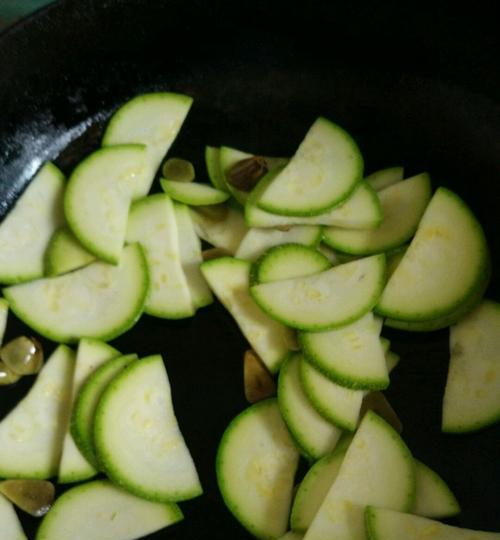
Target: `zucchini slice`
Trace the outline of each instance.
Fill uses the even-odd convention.
[[[303,540],[303,534],[295,531],[289,531],[278,540]]]
[[[0,494],[0,521],[2,528],[2,540],[28,540],[23,530],[19,519],[13,506],[4,496]]]
[[[500,533],[479,531],[460,528],[444,524],[434,520],[385,508],[379,508],[372,506],[367,506],[365,513],[366,530],[369,540],[431,540],[475,540],[500,540]]]
[[[130,212],[126,237],[127,242],[139,242],[143,247],[147,263],[151,283],[144,310],[150,315],[170,319],[178,319],[192,316],[195,311],[186,277],[181,263],[179,241],[174,206],[168,195],[159,193],[143,198],[133,203]]]
[[[191,299],[195,309],[210,305],[213,301],[213,296],[207,283],[200,270],[200,265],[203,261],[200,240],[196,234],[191,215],[188,207],[182,204],[174,203],[174,210],[178,240],[180,260],[190,293]]]
[[[465,204],[454,192],[440,186],[431,200],[420,222],[417,232],[403,258],[390,278],[375,310],[383,316],[404,321],[420,321],[438,318],[448,314],[466,302],[482,288],[489,269],[489,257],[487,243],[479,222]]]
[[[275,172],[271,172],[262,179],[251,194],[245,206],[245,220],[249,226],[264,228],[297,225],[318,225],[342,227],[352,229],[367,229],[376,228],[381,223],[383,216],[379,200],[375,191],[365,182],[360,182],[355,188],[352,193],[344,202],[321,214],[307,217],[287,216],[276,215],[265,211],[256,206],[255,202],[258,198],[260,193],[271,183]]]
[[[450,330],[450,362],[443,404],[442,427],[444,432],[455,433],[475,431],[492,424],[500,420],[500,304],[490,301],[485,301],[471,313]]]
[[[342,434],[341,430],[328,421],[317,412],[308,399],[303,389],[300,379],[299,368],[302,357],[300,352],[289,356],[281,368],[278,383],[278,400],[282,416],[297,445],[306,457],[316,460],[331,452],[335,447]]]
[[[9,284],[23,282],[42,277],[44,273],[44,258],[47,247],[54,232],[64,222],[63,205],[63,197],[65,186],[65,180],[63,175],[56,166],[48,162],[38,172],[0,225],[0,283]]]
[[[259,196],[256,205],[269,212],[282,215],[309,216],[322,214],[348,197],[362,178],[363,168],[363,161],[360,151],[351,136],[341,128],[325,118],[320,117],[314,123],[290,161]]]
[[[102,262],[96,262],[76,271],[56,277],[48,278],[9,287],[3,290],[12,311],[22,320],[40,334],[54,341],[63,342],[73,342],[83,337],[90,337],[107,341],[121,334],[133,326],[142,312],[149,284],[148,270],[141,247],[136,244],[124,248],[118,267]]]
[[[224,249],[230,253],[234,254],[237,250],[248,230],[243,217],[240,211],[225,205],[218,205],[202,211],[199,209],[191,209],[191,214],[197,235],[202,239],[216,247]]]
[[[133,199],[147,195],[150,189],[156,173],[163,158],[176,138],[189,111],[193,101],[191,97],[179,94],[163,92],[145,94],[134,97],[119,108],[112,116],[103,137],[102,146],[107,146],[127,144],[139,144],[147,146],[147,171],[136,184],[132,195]]]
[[[330,261],[320,252],[310,247],[300,244],[290,243],[274,246],[263,254],[254,264],[252,268],[252,284],[265,283],[315,274],[326,270],[331,267]]]
[[[400,166],[396,166],[379,170],[365,177],[365,181],[369,183],[376,191],[381,191],[381,190],[403,180],[404,174],[404,168]]]
[[[268,540],[276,539],[287,531],[289,514],[292,497],[293,482],[298,463],[299,455],[282,419],[276,399],[267,399],[250,406],[232,420],[223,435],[217,453],[216,468],[218,485],[226,505],[237,520],[252,534],[258,538]]]
[[[93,431],[95,412],[100,398],[106,387],[113,378],[133,361],[137,359],[137,355],[131,354],[114,358],[107,361],[87,377],[76,397],[73,408],[70,426],[72,436],[78,448],[87,461],[96,469],[100,468],[95,453],[93,435]]]
[[[349,230],[337,228],[326,228],[323,233],[323,241],[333,248],[345,253],[356,255],[368,255],[393,249],[400,246],[412,237],[416,230],[431,196],[431,186],[429,176],[425,174],[421,174],[388,187],[379,192],[379,197],[384,218],[380,226],[372,230]]]
[[[249,294],[249,285],[251,262],[229,257],[222,257],[201,264],[201,270],[215,295],[231,314],[240,328],[243,334],[271,372],[275,373],[290,349],[295,346],[295,336],[290,329],[269,317],[266,313],[262,311]]]
[[[161,356],[155,355],[133,362],[113,379],[104,391],[97,407],[94,425],[94,440],[98,462],[112,481],[140,497],[159,502],[166,502],[186,500],[200,495],[202,490],[196,469],[175,417],[168,376]]]
[[[82,339],[79,343],[76,358],[76,363],[73,377],[72,392],[72,406],[83,384],[90,375],[103,363],[111,358],[120,355],[118,351],[106,343],[99,340],[87,339]],[[68,425],[63,444],[63,448],[58,473],[58,483],[68,483],[82,481],[92,477],[97,474],[97,470],[87,461],[79,450],[70,432]]]
[[[99,149],[86,158],[78,165],[70,176],[64,198],[64,210],[67,223],[78,240],[90,253],[111,264],[117,264],[124,244],[129,208],[133,192],[145,173],[147,164],[146,147],[139,145],[124,145]]]
[[[61,344],[52,354],[40,372],[29,392],[0,423],[0,477],[9,478],[47,479],[57,474],[64,436],[64,432],[70,410],[71,394],[71,383],[73,375],[75,354],[67,347]]]
[[[321,228],[318,226],[293,226],[286,230],[255,228],[251,228],[242,240],[235,254],[237,258],[255,261],[269,249],[275,246],[291,243],[314,247],[319,243],[321,236]]]
[[[9,306],[7,301],[4,298],[0,298],[0,345],[2,344],[7,324]]]
[[[291,327],[303,330],[316,331],[324,330],[348,324],[355,321],[371,310],[377,302],[383,289],[385,280],[385,254],[360,259],[346,264],[339,265],[327,270],[313,275],[254,285],[250,289],[252,296],[264,311],[277,320]]]
[[[218,147],[206,146],[205,149],[205,163],[207,171],[208,176],[213,186],[217,189],[223,191],[229,192],[228,188],[225,182],[224,175],[221,167],[220,160],[220,150]]]
[[[187,182],[171,181],[161,177],[160,183],[164,192],[170,196],[174,200],[192,206],[199,206],[220,204],[228,199],[230,195],[226,192],[214,188],[206,184],[191,182]]]
[[[454,516],[460,513],[460,507],[456,498],[444,481],[438,474],[420,461],[415,458],[416,488],[416,492],[415,501],[411,513],[430,518],[445,518]]]
[[[156,531],[173,524],[183,519],[182,512],[175,503],[162,504],[141,499],[125,491],[105,480],[96,480],[70,489],[60,496],[42,522],[36,536],[36,540],[85,540],[98,539],[131,540],[151,534]]]
[[[45,272],[47,276],[55,276],[83,267],[95,260],[95,256],[85,249],[78,241],[71,231],[65,227],[61,227],[55,231],[46,250],[45,259]]]
[[[328,538],[347,538],[351,540],[365,540],[364,513],[364,505],[375,504],[388,508],[404,511],[409,510],[413,505],[415,490],[414,462],[410,452],[396,431],[372,411],[367,411],[346,453],[343,463],[337,476],[305,535],[304,540],[324,540]],[[404,534],[397,539],[407,538]]]
[[[337,329],[321,332],[299,332],[299,341],[304,351],[305,357],[312,365],[333,381],[348,388],[378,390],[387,388],[389,381],[384,351],[379,336],[379,322],[374,320],[373,314],[369,312],[355,322]]]
[[[305,532],[309,527],[338,474],[345,455],[345,451],[339,452],[336,448],[332,453],[328,454],[313,464],[304,477],[298,488],[294,498],[290,518],[291,528],[295,531]]]

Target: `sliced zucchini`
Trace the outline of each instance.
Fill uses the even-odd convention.
[[[311,404],[304,392],[300,379],[299,368],[302,356],[299,352],[288,357],[281,368],[278,383],[278,400],[282,416],[297,445],[306,457],[316,460],[326,455],[334,449],[343,432],[320,415]]]
[[[290,329],[271,318],[260,309],[249,294],[249,285],[251,262],[229,257],[222,257],[204,262],[201,266],[201,270],[215,295],[231,314],[240,328],[243,334],[271,372],[275,373],[286,355],[295,344],[294,334]]]
[[[328,258],[332,266],[335,266],[342,263],[342,256],[324,243],[320,243],[317,248],[318,251]]]
[[[144,310],[148,314],[161,318],[176,319],[192,316],[195,311],[186,277],[181,263],[179,241],[174,206],[168,195],[164,194],[155,194],[133,202],[130,212],[126,237],[127,242],[139,242],[144,249],[151,283]]]
[[[40,372],[29,392],[0,423],[0,477],[9,478],[47,479],[57,474],[64,436],[64,432],[70,410],[71,394],[71,384],[74,367],[74,351],[61,344],[52,354]]]
[[[133,361],[137,359],[137,355],[131,354],[114,358],[107,361],[88,376],[76,397],[73,408],[70,426],[72,436],[79,450],[86,459],[95,469],[99,468],[95,452],[93,436],[93,432],[95,412],[100,398],[106,387],[113,378]]]
[[[402,180],[404,176],[404,168],[400,166],[391,167],[379,170],[365,177],[365,181],[369,183],[376,191],[380,191]]]
[[[146,147],[139,145],[124,145],[99,149],[86,158],[78,165],[70,176],[64,198],[64,210],[67,223],[78,240],[90,253],[111,264],[118,264],[125,239],[130,202],[134,191],[146,173],[147,163]]]
[[[388,187],[379,192],[380,201],[384,218],[380,226],[372,230],[349,230],[337,228],[326,228],[323,232],[323,241],[333,248],[345,253],[356,255],[368,255],[393,249],[402,245],[413,236],[431,197],[431,186],[429,176],[424,173]]]
[[[251,228],[242,240],[235,254],[237,258],[254,261],[266,252],[269,248],[289,243],[300,244],[308,246],[316,246],[320,240],[321,234],[321,228],[317,226],[293,226],[286,230]]]
[[[172,199],[190,206],[200,206],[220,204],[228,199],[230,195],[227,192],[216,189],[206,184],[191,182],[191,183],[171,181],[161,177],[160,182],[163,191],[169,195]]]
[[[8,311],[9,307],[8,303],[4,298],[0,298],[0,345],[2,344],[6,328],[8,315]]]
[[[147,171],[136,184],[132,195],[134,199],[147,195],[150,189],[157,170],[160,164],[179,132],[192,104],[192,98],[186,95],[164,92],[159,92],[140,95],[133,98],[120,107],[112,116],[103,137],[102,146],[129,144],[141,144],[147,146]]]
[[[483,286],[485,278],[489,271],[489,257],[487,244],[481,226],[465,203],[454,192],[440,186],[431,200],[420,223],[416,234],[403,258],[389,280],[376,308],[379,314],[391,318],[406,321],[420,321],[438,318],[448,314],[468,301]]]
[[[343,463],[337,476],[305,535],[305,540],[324,540],[328,538],[345,538],[351,540],[365,540],[364,513],[365,505],[372,504],[403,511],[409,510],[413,505],[415,490],[414,462],[410,452],[398,434],[383,420],[372,411],[368,411],[360,425],[346,453]],[[398,539],[407,538],[401,534]]]
[[[22,526],[13,506],[4,496],[0,494],[0,522],[2,529],[2,540],[27,540],[27,538],[23,531]]]
[[[107,341],[121,334],[133,326],[142,312],[149,284],[148,270],[141,247],[136,244],[124,248],[118,267],[102,262],[96,262],[76,271],[58,277],[48,278],[6,288],[3,292],[13,312],[28,325],[42,335],[54,341],[63,342],[77,341],[80,337],[90,337]]]
[[[42,522],[36,536],[36,540],[95,540],[111,539],[116,540],[131,540],[151,534],[156,531],[173,524],[183,519],[182,512],[175,503],[162,504],[141,499],[125,491],[105,480],[96,480],[73,488],[60,496]]]
[[[43,276],[44,270],[44,255],[53,233],[64,222],[63,205],[63,197],[65,186],[64,176],[56,166],[48,162],[38,172],[0,225],[0,283],[9,284],[27,281]]]
[[[279,540],[302,540],[304,535],[295,531],[289,531],[286,533],[282,537],[281,536]]]
[[[235,209],[225,205],[219,205],[202,211],[199,209],[191,209],[191,214],[196,232],[200,238],[206,241],[216,247],[226,250],[233,255],[237,250],[248,230],[241,212]]]
[[[205,163],[209,179],[213,186],[217,189],[223,191],[229,192],[228,188],[225,182],[224,175],[221,167],[220,160],[220,150],[218,147],[206,146],[205,149]]]
[[[196,233],[190,212],[188,207],[182,204],[174,203],[174,211],[177,231],[180,260],[187,283],[194,308],[200,308],[208,305],[213,302],[213,296],[207,283],[200,270],[200,265],[203,261],[201,247],[201,243]]]
[[[217,452],[216,469],[218,485],[226,505],[237,520],[253,535],[261,539],[271,540],[282,536],[287,530],[294,478],[298,463],[298,453],[284,423],[275,399],[267,399],[250,406],[232,420],[223,435]]]
[[[330,261],[322,254],[318,251],[310,247],[299,244],[290,243],[274,246],[263,254],[254,264],[252,268],[252,284],[265,283],[315,274],[326,270],[331,267]]]
[[[80,340],[77,352],[72,388],[72,405],[82,386],[90,375],[102,364],[106,361],[121,354],[118,351],[103,341],[83,338],[85,339]],[[58,483],[68,483],[82,481],[92,477],[97,474],[97,470],[88,462],[79,450],[70,432],[68,422],[68,427],[64,438],[63,447],[58,474]]]
[[[347,198],[361,179],[363,171],[363,160],[357,145],[349,134],[337,125],[324,118],[319,117],[313,124],[291,160],[258,197],[257,204],[262,209],[272,213],[283,215],[310,216],[324,213]]]
[[[60,227],[54,233],[47,248],[45,255],[45,272],[47,276],[55,276],[83,267],[95,260],[95,256],[84,248],[69,229],[65,227]]]
[[[169,381],[161,356],[155,355],[133,362],[116,376],[105,389],[96,409],[94,427],[94,440],[98,462],[112,481],[140,497],[159,502],[181,501],[199,496],[202,491],[196,469],[179,427],[174,412]]]
[[[500,540],[500,533],[479,531],[460,528],[444,524],[434,520],[385,508],[379,508],[372,506],[367,506],[365,513],[366,530],[370,540],[483,540]]]
[[[272,181],[275,171],[265,176],[260,182],[250,196],[245,206],[245,219],[248,225],[255,227],[275,227],[297,225],[315,225],[334,226],[358,229],[366,229],[375,228],[381,223],[383,216],[378,196],[373,189],[365,182],[360,182],[349,197],[343,202],[324,213],[314,216],[304,217],[276,215],[260,209],[255,203],[259,195]]]
[[[415,501],[411,513],[430,518],[445,518],[454,516],[460,513],[460,507],[456,498],[442,478],[436,472],[415,458],[416,490]]]
[[[373,314],[369,312],[355,322],[337,329],[324,332],[299,332],[299,341],[304,351],[305,357],[312,365],[333,381],[348,388],[359,389],[383,389],[388,386],[389,381],[385,355],[379,337],[378,323],[374,319]]]
[[[500,420],[500,307],[498,303],[487,300],[482,303],[471,313],[450,330],[450,362],[443,404],[442,431],[452,433],[459,433],[475,431]]]
[[[317,274],[268,283],[258,284],[251,287],[250,291],[254,299],[264,311],[277,320],[297,329],[313,331],[324,330],[348,324],[360,318],[375,306],[383,289],[385,280],[385,255],[377,255],[337,266]]]
[[[345,455],[345,451],[341,452],[335,449],[332,453],[328,454],[313,464],[302,480],[295,495],[290,516],[290,520],[291,528],[295,531],[305,532],[308,529],[335,479],[336,479]]]

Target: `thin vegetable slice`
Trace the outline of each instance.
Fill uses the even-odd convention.
[[[0,494],[0,522],[2,525],[2,540],[27,540],[27,536],[25,535],[18,517],[12,505],[4,496]]]
[[[54,232],[46,251],[45,258],[45,271],[46,275],[51,276],[59,275],[84,266],[95,260],[95,256],[85,249],[78,241],[72,232],[65,227],[61,227]]]
[[[191,182],[180,182],[161,178],[160,183],[163,190],[166,193],[173,199],[179,202],[192,206],[214,205],[219,204],[225,201],[229,198],[229,194],[223,191],[214,188],[206,184]]]
[[[365,177],[365,181],[369,183],[376,191],[380,191],[387,187],[396,183],[403,180],[404,175],[404,171],[403,167],[399,166],[395,166],[379,170]]]

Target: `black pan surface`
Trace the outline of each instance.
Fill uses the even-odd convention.
[[[203,146],[225,144],[271,155],[291,154],[316,116],[323,114],[350,130],[362,148],[367,172],[393,164],[403,164],[408,174],[429,170],[435,186],[447,185],[469,202],[484,226],[493,256],[493,277],[487,296],[500,301],[498,215],[500,211],[499,160],[500,153],[497,56],[498,44],[492,9],[463,13],[438,7],[417,12],[405,11],[404,3],[361,6],[325,2],[293,3],[117,0],[60,1],[16,25],[0,37],[0,210],[3,216],[43,160],[52,159],[67,173],[98,144],[104,122],[120,103],[139,92],[168,89],[194,96],[194,106],[170,154],[193,160],[200,178],[204,178]],[[184,522],[147,538],[203,539],[250,538],[225,509],[215,483],[214,460],[218,441],[229,420],[245,407],[242,383],[242,353],[246,347],[238,328],[217,302],[186,321],[168,322],[144,316],[133,330],[113,342],[122,352],[163,353],[172,383],[174,401],[179,422],[199,468],[205,495],[182,505],[186,518]],[[462,514],[451,522],[466,527],[500,531],[498,504],[500,477],[500,425],[475,434],[451,437],[440,433],[440,409],[447,368],[447,330],[422,335],[383,330],[402,359],[387,394],[404,423],[403,437],[415,455],[444,476],[462,504]],[[0,388],[0,417],[7,413],[33,383],[28,378],[14,386]],[[12,315],[6,339],[27,331]],[[36,520],[21,516],[30,537],[36,529]],[[45,340],[47,352],[55,346]]]

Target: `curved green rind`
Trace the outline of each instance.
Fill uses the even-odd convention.
[[[285,443],[293,454],[290,455],[290,467],[286,475],[286,481],[289,485],[282,487],[281,494],[285,489],[289,496],[288,501],[284,501],[287,507],[291,506],[293,481],[298,463],[298,455],[294,448],[294,444],[281,418],[277,398],[269,398],[252,405],[236,416],[225,429],[218,447],[216,458],[216,473],[218,485],[223,499],[227,507],[240,524],[254,536],[262,540],[274,540],[285,534],[288,523],[288,508],[285,508],[286,518],[276,526],[277,530],[271,532],[269,524],[256,524],[254,515],[248,515],[245,506],[236,502],[233,494],[229,492],[225,473],[227,460],[226,453],[233,437],[238,435],[238,430],[244,428],[246,419],[252,415],[262,415],[262,421],[265,422],[267,414],[275,415],[283,424],[281,428]],[[275,500],[271,499],[267,518],[272,520],[276,515]],[[242,490],[245,490],[245,486],[241,485]],[[267,412],[268,408],[271,412]]]
[[[454,516],[460,513],[460,506],[455,496],[442,478],[434,471],[426,465],[415,458],[416,486],[416,492],[415,501],[412,509],[412,513],[425,517],[434,518],[445,518]]]
[[[96,454],[99,467],[110,479],[113,483],[140,497],[150,501],[164,503],[185,501],[200,496],[203,492],[193,465],[193,470],[196,477],[197,485],[177,491],[173,491],[170,485],[166,481],[161,490],[149,488],[143,484],[143,478],[139,480],[135,474],[133,478],[122,464],[117,461],[114,456],[108,440],[109,422],[107,408],[112,403],[116,396],[120,397],[122,383],[126,384],[129,379],[136,378],[142,369],[147,369],[152,363],[160,366],[162,375],[166,378],[167,388],[171,389],[161,356],[153,355],[131,363],[115,376],[106,387],[98,403],[94,420],[93,435]],[[172,415],[175,419],[170,393],[169,395]],[[143,467],[147,467],[152,465],[143,461]],[[182,439],[185,451],[189,452],[187,447]],[[144,457],[139,454],[136,459]],[[183,437],[179,428],[179,436]],[[171,428],[168,424],[165,429]]]
[[[95,256],[86,250],[78,241],[71,231],[65,227],[61,227],[54,232],[45,255],[45,274],[48,276],[54,276],[74,270],[86,265],[95,260]]]
[[[352,178],[347,186],[331,200],[326,201],[311,208],[296,209],[292,211],[279,205],[274,204],[263,201],[261,196],[257,202],[257,206],[271,213],[287,216],[301,216],[305,217],[318,215],[324,213],[345,201],[354,190],[357,184],[362,180],[364,164],[362,155],[356,143],[349,133],[336,124],[323,117],[319,117],[315,123],[325,124],[330,129],[340,135],[349,144],[351,153],[350,159],[353,163],[352,171],[350,171]]]
[[[331,267],[331,264],[327,257],[315,249],[311,247],[295,243],[288,243],[275,246],[266,251],[263,255],[253,263],[250,274],[250,286],[276,280],[279,273],[282,264],[288,272],[287,278],[294,277],[299,277],[324,271]],[[294,276],[290,276],[290,269],[288,259],[289,255],[293,257],[298,256],[302,258],[301,264],[305,264],[305,268],[301,268]],[[276,271],[276,263],[279,267]]]
[[[73,408],[70,426],[71,434],[77,446],[89,463],[96,468],[99,466],[95,452],[93,438],[93,426],[95,413],[99,400],[107,385],[113,378],[133,361],[137,359],[137,354],[132,354],[110,359],[88,377],[77,396]]]
[[[90,216],[78,216],[76,211],[81,205],[81,199],[73,193],[78,189],[83,177],[87,176],[86,170],[90,167],[94,166],[95,161],[101,162],[108,155],[112,155],[120,152],[135,151],[142,150],[145,156],[146,149],[144,145],[136,144],[124,144],[105,147],[99,149],[95,151],[77,165],[73,171],[68,181],[64,197],[64,214],[69,228],[83,247],[98,258],[111,264],[118,264],[119,260],[119,253],[110,253],[106,247],[98,245],[99,244],[85,229],[85,224],[90,218]],[[123,239],[125,238],[126,226],[126,219],[123,223]],[[130,189],[129,200],[129,205],[132,198],[133,189]],[[106,163],[99,163],[103,168]]]
[[[403,321],[418,322],[438,319],[447,315],[451,312],[470,301],[478,295],[478,291],[484,287],[484,283],[489,279],[490,268],[491,264],[489,250],[482,227],[470,209],[460,197],[452,191],[443,187],[439,187],[430,202],[422,219],[421,224],[432,205],[434,198],[438,195],[452,200],[461,211],[461,217],[467,221],[477,240],[479,256],[470,262],[477,267],[474,278],[461,289],[461,296],[456,298],[450,303],[431,309],[422,309],[418,311],[403,311],[396,306],[388,306],[383,293],[378,304],[373,308],[376,313],[384,317]],[[400,264],[386,286],[391,287],[392,281],[397,274],[406,257],[412,256],[412,247],[415,241],[419,238],[420,224],[415,236]],[[429,274],[429,279],[433,279],[433,275]]]
[[[134,540],[139,535],[143,536],[183,520],[182,510],[174,503],[162,504],[143,500],[132,495],[115,486],[106,480],[97,480],[72,488],[64,493],[59,497],[43,520],[36,534],[36,540],[66,540],[70,537],[74,540],[90,540],[94,538],[112,538],[116,540]],[[119,522],[123,519],[132,521],[133,525],[129,525]],[[118,523],[115,530],[111,532],[115,519]],[[131,526],[136,528],[132,533],[129,528]],[[106,527],[105,534],[100,527]],[[111,508],[104,508],[105,505],[111,505]]]
[[[205,163],[209,179],[213,186],[217,189],[222,191],[229,192],[228,188],[225,182],[224,175],[220,163],[220,149],[217,147],[208,146],[208,144],[205,148]]]
[[[282,308],[278,309],[274,306],[265,298],[266,295],[262,288],[272,287],[276,286],[282,288],[282,284],[294,281],[293,279],[282,282],[265,283],[256,285],[250,287],[250,293],[255,301],[263,311],[276,320],[288,326],[300,330],[313,332],[332,329],[347,325],[357,320],[372,309],[377,303],[384,288],[385,282],[385,254],[380,254],[372,256],[377,263],[376,274],[372,289],[369,296],[363,306],[359,306],[353,311],[341,316],[339,315],[328,321],[314,321],[309,322],[305,321],[298,305],[295,306],[298,311],[294,314],[284,313]],[[344,272],[344,266],[356,264],[367,258],[336,266],[324,272]],[[295,278],[307,281],[311,278],[315,278],[316,275],[303,278]],[[283,290],[281,297],[285,298],[290,291]]]
[[[91,335],[84,332],[76,334],[66,334],[62,333],[57,329],[46,325],[46,320],[35,320],[31,315],[30,305],[22,306],[18,305],[15,292],[16,287],[30,286],[32,283],[9,287],[2,290],[5,297],[9,302],[10,307],[17,317],[40,334],[53,341],[61,343],[70,343],[75,342],[82,337],[88,337],[108,341],[112,340],[127,331],[135,324],[142,314],[149,286],[149,276],[145,257],[141,246],[137,244],[133,244],[128,247],[136,251],[135,257],[135,270],[138,270],[138,293],[133,306],[126,318],[117,325],[111,328],[102,330]],[[43,279],[33,283],[39,284],[53,280],[71,279],[77,272],[83,272],[91,266],[91,265],[71,273],[56,277]],[[71,302],[71,298],[67,298],[67,302]],[[91,264],[105,264],[100,262]]]
[[[227,192],[219,190],[208,185],[191,182],[181,182],[171,181],[161,177],[160,182],[163,191],[169,195],[172,199],[184,204],[194,206],[202,206],[218,204],[225,202],[230,196]]]

